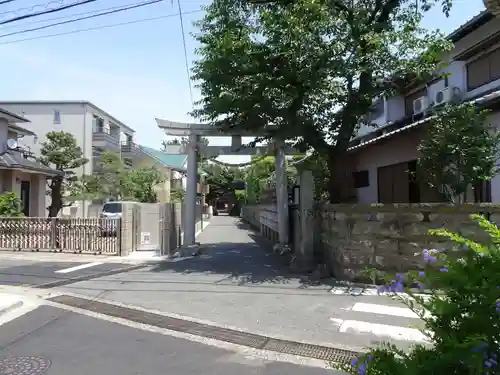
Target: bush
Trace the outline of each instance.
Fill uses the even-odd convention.
[[[335,367],[354,375],[487,375],[500,374],[500,261],[500,229],[480,215],[471,215],[473,219],[488,233],[491,239],[491,244],[480,244],[445,230],[432,230],[433,234],[448,237],[457,244],[457,248],[440,251],[436,249],[424,250],[422,254],[427,264],[423,271],[398,275],[381,289],[401,300],[425,322],[425,328],[421,331],[428,336],[429,345],[416,345],[408,352],[404,352],[389,344],[375,348],[349,365],[340,365]],[[428,299],[415,293],[403,285],[416,285],[429,291]],[[407,291],[407,296],[398,292]]]
[[[18,196],[12,192],[7,192],[0,195],[0,217],[15,217],[24,216],[22,212],[22,203]]]

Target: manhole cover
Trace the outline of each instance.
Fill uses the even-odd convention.
[[[40,357],[34,356],[25,356],[21,357],[14,357],[6,359],[0,360],[0,375],[40,375],[45,373],[49,369],[51,365],[51,361]]]

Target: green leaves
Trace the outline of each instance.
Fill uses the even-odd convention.
[[[76,140],[71,133],[60,131],[61,132],[54,131],[46,134],[46,140],[41,145],[41,156],[38,160],[46,166],[54,168],[63,173],[59,175],[52,177],[49,186],[49,194],[51,197],[51,203],[48,208],[49,212],[49,217],[56,217],[64,205],[66,200],[71,203],[71,199],[66,199],[75,189],[78,184],[78,178],[75,170],[85,165],[88,161],[84,156],[82,150],[77,144]]]
[[[0,217],[16,217],[23,216],[22,209],[22,203],[19,197],[13,192],[7,192],[0,195]]]
[[[144,203],[155,203],[158,201],[155,187],[159,184],[163,183],[165,179],[161,172],[152,166],[151,168],[139,168],[128,172],[125,177],[125,184],[128,194],[132,200]]]
[[[384,345],[372,349],[361,360],[367,360],[364,375],[391,375],[408,374],[412,375],[431,374],[455,374],[459,375],[500,374],[499,358],[500,327],[498,323],[500,314],[500,253],[498,241],[500,237],[500,229],[480,215],[471,215],[473,219],[490,235],[491,243],[478,243],[462,236],[445,230],[433,230],[431,233],[447,237],[457,243],[457,248],[423,251],[429,259],[430,253],[435,260],[426,263],[425,267],[419,272],[411,272],[406,275],[399,275],[407,284],[422,283],[429,294],[424,298],[407,289],[408,295],[394,295],[420,316],[424,323],[431,345],[416,345],[404,352],[399,352],[396,348]],[[344,365],[342,369],[353,375],[361,374],[354,366]]]
[[[498,172],[497,161],[499,154],[500,133],[487,121],[488,111],[484,110],[478,111],[476,104],[467,103],[458,105],[446,105],[437,113],[427,127],[427,133],[418,148],[422,155],[419,160],[419,165],[430,186],[442,188],[449,200],[458,203],[466,201],[468,187],[480,181],[491,180]]]
[[[104,201],[111,200],[131,200],[144,203],[156,203],[158,199],[156,194],[155,187],[165,181],[164,175],[155,167],[144,168],[126,169],[121,159],[120,155],[112,152],[104,152],[96,159],[96,163],[93,174],[83,176],[79,187],[73,193],[73,200],[99,200]]]
[[[280,137],[313,149],[328,161],[330,184],[335,184],[333,169],[340,167],[329,161],[342,158],[363,117],[372,110],[373,99],[396,94],[409,83],[422,82],[437,74],[442,65],[439,59],[452,47],[440,33],[425,31],[420,25],[423,15],[432,5],[441,4],[448,11],[451,1],[424,0],[419,2],[407,0],[356,1],[338,0],[306,0],[269,2],[254,6],[247,1],[214,0],[206,9],[206,16],[196,24],[201,32],[195,36],[200,45],[193,72],[202,97],[192,115],[227,130],[239,129],[250,131],[265,138]],[[274,124],[272,133],[267,127]]]

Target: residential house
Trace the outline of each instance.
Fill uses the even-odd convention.
[[[187,160],[187,155],[182,155],[167,154],[158,150],[144,146],[139,146],[139,155],[135,166],[138,168],[147,168],[154,167],[158,169],[164,178],[164,182],[155,187],[159,203],[166,203],[170,202],[170,194],[173,188],[183,188],[183,179],[185,179]]]
[[[491,13],[484,11],[452,33],[449,37],[454,44],[446,71],[449,75],[433,80],[425,85],[406,87],[401,95],[382,99],[375,103],[375,111],[370,114],[370,124],[361,125],[359,133],[353,140],[349,150],[350,160],[355,165],[354,182],[356,200],[360,203],[436,202],[441,200],[439,193],[412,176],[418,175],[416,159],[420,156],[417,147],[424,134],[424,127],[432,114],[432,109],[448,102],[475,102],[478,106],[492,110],[488,120],[500,127],[500,18],[495,18]],[[477,201],[500,203],[500,176],[496,176],[490,183],[484,183],[474,189],[470,194]],[[407,173],[412,170],[417,173]]]
[[[45,139],[45,134],[51,131],[63,131],[72,133],[78,144],[82,149],[84,156],[90,161],[75,172],[80,175],[92,174],[97,160],[104,151],[118,152],[127,166],[132,167],[134,158],[137,154],[138,147],[134,142],[134,130],[105,111],[88,101],[0,101],[0,107],[30,120],[26,127],[37,135],[23,138],[25,146],[29,147],[35,155],[39,155],[41,144]],[[74,206],[64,209],[63,214],[75,216],[87,216],[90,202],[76,202]]]
[[[22,141],[24,137],[35,136],[34,132],[20,125],[28,124],[29,120],[8,111],[0,108],[0,191],[3,193],[12,191],[18,195],[23,203],[23,212],[25,216],[40,217],[46,216],[46,203],[47,177],[55,176],[58,172],[53,169],[46,167],[37,161],[28,147],[22,146]]]

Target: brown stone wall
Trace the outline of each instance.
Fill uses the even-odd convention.
[[[403,204],[385,205],[375,204],[373,205],[328,205],[318,206],[316,210],[316,224],[320,230],[320,239],[316,245],[321,247],[322,261],[326,263],[334,277],[348,280],[364,279],[362,271],[368,268],[376,268],[387,272],[404,271],[412,269],[418,269],[421,265],[422,256],[418,253],[427,248],[443,249],[459,251],[458,246],[443,237],[429,235],[428,229],[445,228],[453,232],[460,233],[470,239],[484,242],[490,239],[470,218],[471,213],[482,213],[487,215],[491,221],[500,224],[500,205],[486,204],[472,204],[456,206],[443,204]]]

